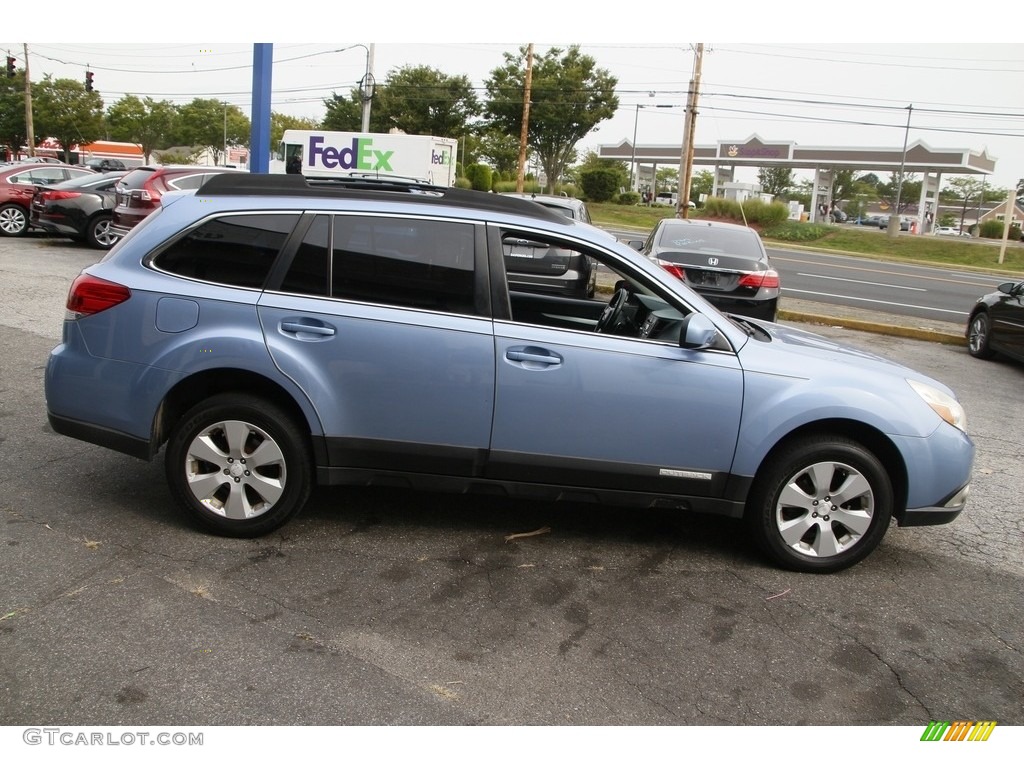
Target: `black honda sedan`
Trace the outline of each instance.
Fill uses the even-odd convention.
[[[91,174],[39,188],[33,199],[31,209],[31,225],[53,234],[86,241],[93,248],[110,249],[120,238],[110,231],[113,210],[116,205],[114,185],[124,174],[124,170],[98,174]]]
[[[988,359],[999,353],[1024,363],[1024,280],[1000,284],[996,291],[978,299],[970,314],[966,332],[969,353],[976,358]]]
[[[779,275],[772,265],[758,233],[750,227],[726,222],[667,218],[658,223],[645,242],[631,241],[644,255],[680,279],[722,311],[772,321],[776,318],[780,289]]]

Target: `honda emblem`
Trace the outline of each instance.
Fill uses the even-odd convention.
[[[708,260],[708,265],[711,266],[717,266],[719,262],[719,259],[715,257],[709,257]]]

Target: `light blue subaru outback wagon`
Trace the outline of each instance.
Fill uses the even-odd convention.
[[[275,530],[303,507],[314,484],[394,482],[435,491],[500,490],[516,496],[674,509],[742,518],[765,553],[783,567],[813,572],[833,572],[862,560],[878,545],[893,517],[903,526],[948,523],[966,503],[974,453],[961,406],[947,386],[908,368],[781,325],[722,314],[671,275],[597,229],[525,200],[394,180],[308,181],[301,176],[223,174],[196,191],[169,198],[98,263],[84,270],[70,288],[62,341],[51,353],[45,378],[48,419],[57,432],[149,460],[163,450],[168,487],[194,522],[218,534],[248,538]],[[593,299],[527,292],[506,277],[504,253],[525,240],[534,250],[582,253],[599,265],[601,279]]]

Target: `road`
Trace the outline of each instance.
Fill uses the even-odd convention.
[[[794,250],[772,247],[767,250],[779,273],[783,298],[797,298],[890,313],[929,320],[965,325],[969,311],[978,297],[993,290],[1008,278],[950,268],[881,261],[801,250]]]
[[[847,307],[897,316],[964,326],[970,309],[978,297],[994,290],[999,283],[1013,278],[950,267],[935,267],[896,262],[889,262],[818,252],[808,249],[795,249],[773,246],[766,249],[780,275],[784,308],[786,298],[816,302],[839,308]],[[639,239],[636,232],[612,229],[612,233],[621,240]]]
[[[891,528],[879,549],[863,563],[838,575],[816,576],[779,571],[759,557],[735,521],[650,511],[364,488],[320,488],[304,512],[279,532],[258,540],[230,540],[202,534],[187,524],[168,494],[161,461],[147,463],[56,435],[46,425],[41,376],[48,352],[59,337],[64,295],[73,277],[97,255],[68,243],[0,240],[0,517],[0,725],[158,723],[169,726],[402,724],[413,725],[903,725],[923,729],[930,720],[987,719],[1024,726],[1024,639],[1019,616],[1024,583],[1021,461],[1024,454],[1019,402],[1024,365],[975,361],[960,347],[827,327],[818,332],[887,355],[951,384],[965,404],[978,453],[969,506],[954,523],[933,528]],[[551,530],[509,541],[506,535]]]

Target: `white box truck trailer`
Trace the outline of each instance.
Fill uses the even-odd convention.
[[[457,150],[457,140],[418,135],[289,130],[284,133],[275,158],[270,165],[270,173],[299,173],[310,178],[327,178],[346,175],[371,175],[407,177],[441,186],[453,186],[456,175],[455,161]]]

